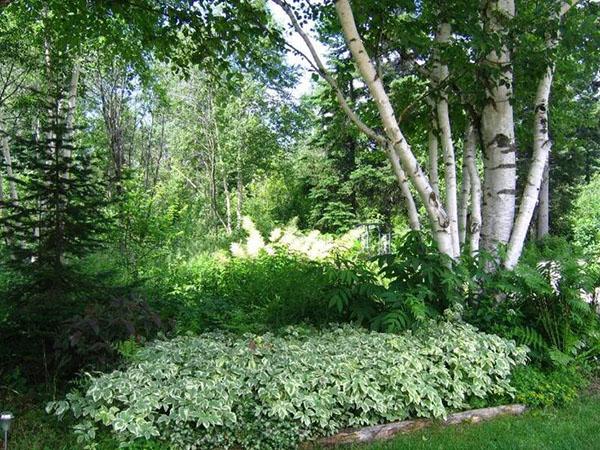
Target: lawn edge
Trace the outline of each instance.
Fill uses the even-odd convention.
[[[371,442],[388,440],[399,434],[405,434],[429,427],[435,424],[443,426],[451,426],[467,422],[474,423],[490,420],[496,417],[510,415],[520,415],[526,411],[527,407],[521,404],[508,404],[499,406],[469,410],[451,414],[445,419],[441,421],[430,419],[418,419],[395,422],[355,429],[345,430],[328,437],[322,438],[316,441],[305,442],[299,447],[302,449],[308,449],[324,447],[332,447],[341,445],[371,443]]]

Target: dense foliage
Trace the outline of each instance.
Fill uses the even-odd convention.
[[[598,198],[600,198],[600,176],[596,175],[589,183],[583,187],[575,202],[573,211],[570,218],[573,234],[575,241],[585,254],[590,256],[592,263],[599,265],[600,257],[600,206],[598,206]]]
[[[594,0],[385,1],[207,0],[0,0],[0,405],[62,398],[74,383],[82,388],[52,408],[79,416],[79,434],[92,446],[114,431],[118,440],[144,446],[180,445],[280,447],[349,427],[412,416],[442,416],[449,410],[516,400],[536,407],[561,406],[575,399],[600,362],[600,108],[599,95],[600,3]],[[527,366],[523,367],[523,348],[529,347]]]
[[[156,288],[161,299],[161,309],[174,318],[179,331],[201,332],[210,329],[218,328],[241,332],[261,332],[289,325],[305,322],[317,325],[323,325],[338,318],[336,314],[328,312],[326,294],[329,288],[328,272],[332,269],[329,265],[284,252],[273,255],[262,253],[253,259],[239,258],[221,259],[209,256],[201,256],[183,264],[179,263],[169,268],[169,274]]]
[[[400,335],[374,333],[346,326],[317,332],[300,328],[291,328],[281,335],[246,335],[242,338],[217,333],[156,342],[135,354],[127,369],[92,378],[83,391],[69,394],[67,400],[51,403],[49,409],[59,415],[69,412],[79,419],[75,429],[85,442],[93,439],[99,426],[109,427],[123,441],[156,438],[182,448],[197,446],[204,448],[293,448],[298,441],[332,433],[342,428],[387,422],[413,416],[428,417],[444,417],[448,411],[467,407],[471,398],[512,393],[509,383],[511,369],[526,362],[526,349],[495,336],[482,334],[469,325],[431,322],[425,331]]]
[[[519,265],[512,272],[499,269],[490,272],[489,265],[494,263],[493,256],[484,254],[476,258],[465,256],[456,262],[439,253],[418,234],[408,234],[398,246],[398,254],[378,258],[370,263],[358,261],[343,261],[341,270],[333,280],[330,305],[349,317],[377,330],[398,331],[422,326],[423,322],[433,317],[439,317],[447,308],[458,307],[461,315],[479,328],[517,341],[532,348],[534,360],[544,364],[565,366],[576,361],[583,362],[597,358],[600,353],[600,324],[594,299],[598,271],[592,259],[585,257],[578,248],[559,238],[549,238],[531,245],[527,248]]]

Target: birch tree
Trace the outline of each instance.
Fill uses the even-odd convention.
[[[454,255],[458,255],[460,251],[459,223],[458,212],[456,162],[451,127],[447,92],[444,86],[449,76],[449,70],[447,65],[442,59],[442,49],[448,45],[451,37],[451,25],[443,21],[435,32],[435,43],[439,47],[434,50],[432,76],[433,86],[436,90],[435,110],[436,124],[439,130],[443,152],[446,208],[448,215]],[[437,165],[437,161],[433,160],[431,166]]]
[[[302,29],[296,16],[299,12],[283,0],[274,0],[287,14],[309,49],[309,55],[304,55],[311,62],[313,69],[327,81],[335,93],[342,109],[359,129],[385,148],[392,148],[390,163],[400,184],[403,172],[414,188],[428,215],[433,236],[441,252],[453,257],[459,255],[461,243],[468,241],[472,252],[478,252],[480,238],[484,250],[497,254],[500,246],[509,245],[509,259],[504,263],[508,268],[514,267],[523,245],[525,233],[531,224],[532,209],[538,201],[542,175],[547,159],[542,155],[550,143],[539,133],[548,129],[539,126],[543,121],[540,115],[547,107],[551,76],[546,75],[540,86],[536,110],[536,142],[531,166],[518,215],[516,215],[517,181],[517,166],[514,107],[514,63],[511,54],[516,41],[512,38],[516,32],[527,33],[515,27],[515,18],[518,14],[514,0],[490,0],[485,2],[479,16],[476,9],[466,9],[455,17],[470,23],[460,25],[455,32],[449,19],[432,23],[434,45],[432,71],[422,70],[423,50],[403,42],[401,32],[388,43],[387,62],[396,67],[408,58],[419,76],[427,75],[431,81],[431,93],[424,95],[434,112],[433,120],[429,120],[427,138],[429,177],[425,175],[398,118],[382,70],[382,55],[371,55],[360,33],[351,4],[348,0],[336,0],[334,4],[338,23],[347,48],[377,112],[378,123],[366,123],[352,107],[315,51],[308,34]],[[466,93],[460,89],[473,89],[474,84],[459,86],[458,79],[468,71],[473,74],[472,80],[480,80],[481,102],[476,101],[465,106],[465,115],[475,118],[463,140],[463,178],[460,184],[462,204],[458,204],[458,181],[447,90],[447,85],[458,87],[460,97]],[[440,51],[455,37],[463,48],[463,56],[456,61],[462,66],[453,75]],[[437,166],[438,144],[442,149],[444,164],[443,202],[439,196]],[[372,20],[376,14],[401,14],[397,6],[382,4],[364,15]],[[477,147],[482,143],[483,183],[477,168]],[[563,2],[560,11],[562,17],[574,3]],[[371,39],[374,34],[370,24],[363,24]],[[423,15],[416,20],[431,20]],[[379,44],[370,42],[372,50]],[[452,16],[452,5],[446,5]]]
[[[527,183],[522,198],[519,210],[514,226],[507,251],[507,255],[504,263],[507,268],[512,269],[518,262],[539,196],[540,190],[548,163],[551,146],[551,140],[549,132],[549,119],[548,115],[550,95],[555,68],[555,63],[552,59],[547,66],[541,80],[539,81],[535,99],[533,133],[533,160],[527,178]],[[558,27],[556,25],[555,30],[548,32],[546,39],[546,47],[549,52],[553,52],[558,45],[559,37]],[[553,21],[560,22],[564,16],[578,0],[573,0],[569,3],[563,1]],[[545,217],[541,219],[545,222]]]
[[[512,100],[513,90],[513,68],[507,38],[509,30],[508,23],[514,18],[515,12],[514,0],[491,0],[486,2],[486,8],[483,16],[484,32],[500,44],[485,56],[485,65],[487,69],[486,84],[486,99],[482,114],[481,129],[484,146],[484,162],[485,174],[483,190],[483,221],[481,234],[483,248],[488,251],[495,252],[498,246],[507,243],[510,237],[515,213],[516,179],[516,149]]]

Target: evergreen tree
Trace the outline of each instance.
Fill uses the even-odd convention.
[[[11,179],[20,186],[23,193],[17,201],[4,201],[5,216],[0,219],[5,240],[12,256],[12,262],[20,269],[26,270],[28,274],[41,275],[54,283],[66,279],[66,270],[72,258],[83,256],[102,243],[102,235],[108,225],[106,210],[106,187],[101,178],[97,160],[92,153],[75,144],[73,126],[69,125],[64,112],[64,96],[60,92],[51,100],[41,101],[47,112],[33,136],[16,138],[14,144],[15,163],[17,176]]]

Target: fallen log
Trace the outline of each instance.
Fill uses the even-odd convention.
[[[466,422],[475,423],[488,420],[498,416],[509,415],[521,415],[526,409],[525,405],[516,404],[470,410],[449,415],[445,420],[439,421],[431,419],[421,419],[409,420],[373,426],[363,428],[354,430],[346,430],[331,436],[320,439],[314,442],[306,442],[301,445],[301,449],[306,449],[322,447],[330,447],[347,444],[371,443],[370,442],[390,439],[396,435],[412,432],[437,424],[444,426],[454,425]]]

